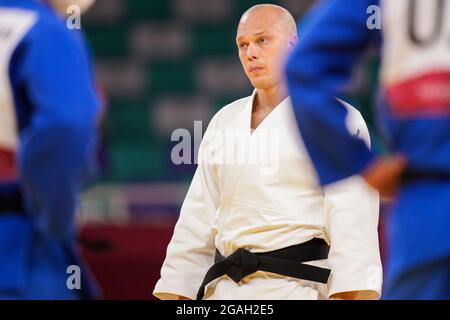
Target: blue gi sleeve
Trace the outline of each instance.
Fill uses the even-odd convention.
[[[96,117],[99,106],[88,64],[86,60],[87,56],[71,32],[63,26],[49,23],[45,25],[40,24],[32,29],[24,41],[23,68],[23,84],[25,93],[33,109],[28,125],[20,131],[19,166],[27,211],[40,234],[68,242],[74,241],[75,228],[74,217],[77,201],[77,195],[86,179],[93,173],[96,138]]]
[[[345,122],[346,110],[334,97],[339,97],[351,77],[353,67],[378,32],[369,30],[365,24],[368,18],[367,9],[370,5],[376,5],[379,1],[369,0],[325,0],[313,9],[306,19],[307,23],[300,34],[300,41],[287,61],[286,70],[288,84],[299,129],[322,185],[328,184],[347,177],[362,171],[373,156],[363,140],[353,138],[346,128]]]

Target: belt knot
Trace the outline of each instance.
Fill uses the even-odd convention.
[[[229,256],[223,259],[231,261],[233,265],[226,274],[234,281],[237,283],[243,278],[259,270],[259,263],[257,254],[252,253],[246,249],[240,248],[233,253]]]

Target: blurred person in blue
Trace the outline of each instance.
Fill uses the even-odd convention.
[[[0,262],[0,299],[77,299],[94,297],[97,290],[77,252],[75,216],[78,192],[95,170],[96,119],[99,108],[99,100],[96,94],[89,58],[80,33],[76,30],[69,30],[62,18],[68,3],[78,5],[81,10],[87,9],[92,1],[74,1],[0,0]]]
[[[368,182],[383,194],[396,198],[388,220],[389,255],[384,293],[385,299],[450,299],[450,69],[450,0],[404,0],[386,1],[364,0],[328,0],[318,3],[308,16],[303,31],[303,37],[289,59],[286,68],[289,87],[299,128],[323,186],[355,174],[362,174]],[[346,112],[333,97],[342,95],[351,77],[353,68],[371,44],[377,48],[381,59],[379,97],[376,112],[382,136],[391,153],[384,156],[373,154],[362,141],[352,138],[345,128]],[[373,18],[381,19],[381,28],[376,27]]]

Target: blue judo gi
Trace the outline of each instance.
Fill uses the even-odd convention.
[[[355,174],[360,174],[375,156],[361,140],[351,137],[345,127],[346,110],[334,99],[344,93],[345,86],[351,78],[352,70],[368,47],[377,47],[381,60],[379,96],[376,112],[379,126],[386,144],[392,152],[405,154],[409,162],[407,171],[388,221],[388,231],[389,255],[384,293],[384,299],[450,299],[450,18],[450,0],[406,0],[379,1],[371,0],[324,0],[315,6],[301,27],[300,41],[287,63],[286,70],[289,88],[299,128],[322,185],[328,184]],[[380,22],[381,29],[376,26]]]
[[[83,184],[88,181],[95,171],[96,119],[99,108],[99,100],[96,93],[88,54],[80,32],[68,29],[65,22],[47,6],[35,0],[0,0],[0,149],[15,155],[16,179],[5,179],[0,171],[0,273],[0,299],[75,299],[96,297],[96,288],[76,249],[76,230],[74,213],[77,205],[77,196]],[[80,287],[68,278],[76,273],[69,266],[75,266],[81,270]]]

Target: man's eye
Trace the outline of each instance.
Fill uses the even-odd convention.
[[[241,48],[242,49],[247,47],[247,44],[243,43],[241,44],[239,44],[239,48]]]
[[[261,38],[259,41],[259,43],[264,44],[265,44],[269,41],[268,40],[267,38]]]

